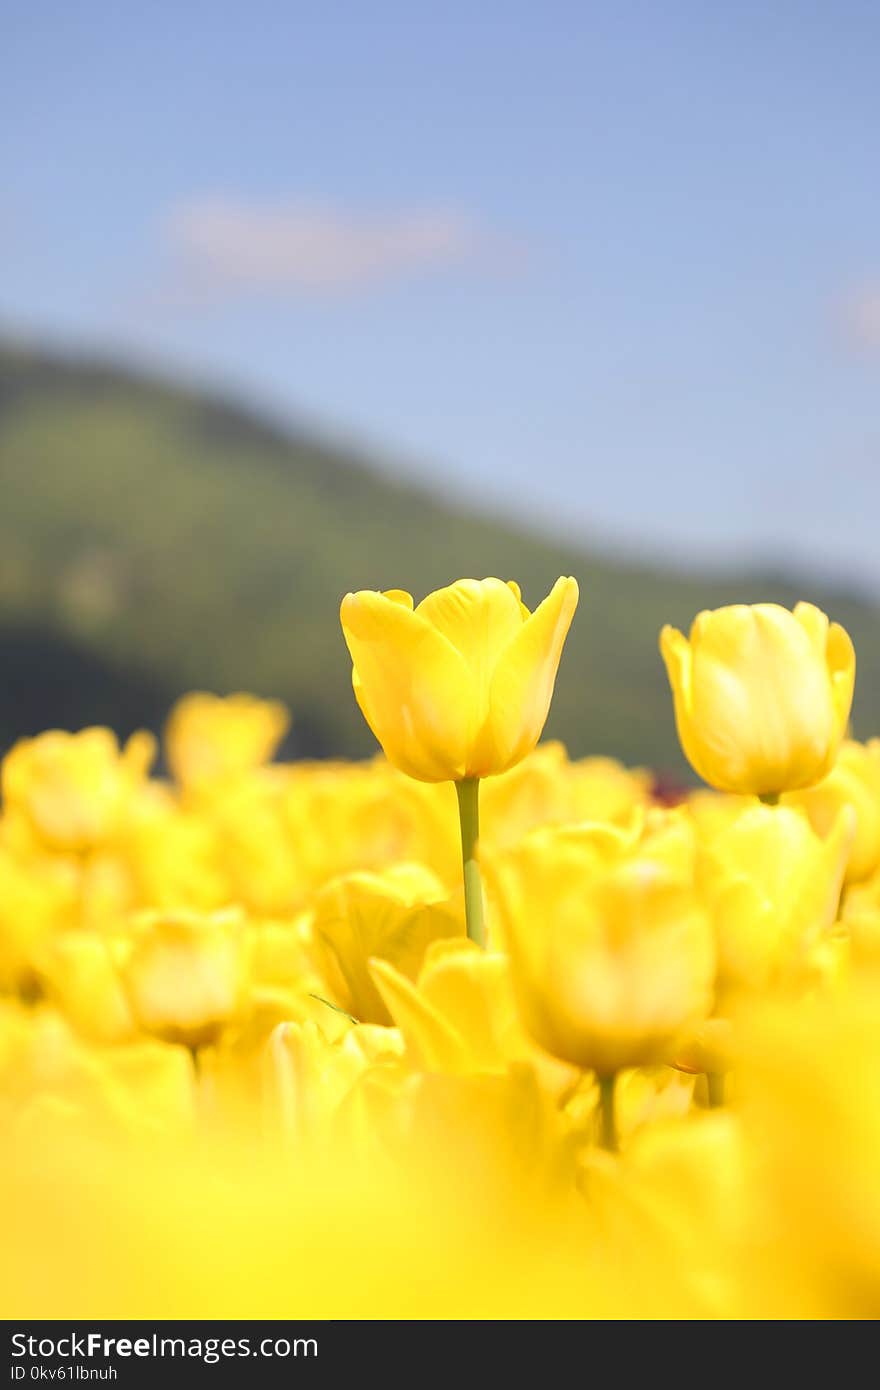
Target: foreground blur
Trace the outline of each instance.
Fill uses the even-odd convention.
[[[283,707],[246,696],[190,695],[171,714],[164,753],[172,781],[149,775],[157,751],[146,734],[120,748],[108,730],[45,734],[15,746],[3,763],[0,832],[0,1097],[4,1308],[8,1317],[867,1317],[880,1315],[880,757],[876,743],[816,752],[824,779],[802,791],[799,776],[777,783],[781,804],[705,790],[670,808],[653,798],[651,776],[598,757],[573,763],[559,744],[546,743],[482,786],[481,852],[489,949],[467,939],[455,790],[449,783],[414,781],[388,763],[275,765],[270,760],[288,725]],[[680,720],[695,718],[684,676],[676,690]]]

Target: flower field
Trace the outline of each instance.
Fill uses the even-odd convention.
[[[357,702],[381,749],[371,762],[274,763],[290,717],[282,705],[252,696],[189,694],[170,713],[160,750],[147,732],[121,746],[108,728],[48,733],[17,743],[3,759],[0,831],[0,1213],[3,1307],[8,1317],[850,1319],[880,1315],[880,742],[848,736],[856,657],[847,633],[810,604],[737,606],[699,614],[688,636],[668,628],[659,637],[682,747],[703,787],[660,797],[651,774],[600,756],[571,761],[561,743],[540,742],[579,598],[575,579],[562,578],[532,612],[513,582],[461,580],[416,604],[405,592],[347,594],[340,613]]]

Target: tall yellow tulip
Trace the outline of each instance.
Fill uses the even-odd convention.
[[[831,769],[848,723],[855,677],[855,653],[847,632],[811,604],[799,603],[791,612],[775,604],[737,605],[699,613],[688,638],[668,625],[662,629],[660,643],[674,697],[676,722],[682,747],[693,768],[709,784],[724,791],[776,798],[781,792],[803,788],[821,780]]]
[[[512,581],[463,579],[430,594],[417,606],[405,591],[348,593],[341,603],[341,623],[353,664],[353,688],[364,717],[392,763],[410,776],[425,782],[455,781],[458,788],[468,932],[478,943],[483,941],[482,901],[477,860],[479,778],[509,770],[534,748],[546,722],[564,642],[579,599],[577,582],[561,577],[533,614],[523,604],[518,585]]]
[[[391,762],[411,776],[426,782],[455,781],[501,773],[521,760],[537,743],[547,717],[562,649],[579,598],[576,580],[561,577],[533,614],[522,604],[518,585],[491,578],[478,581],[466,578],[431,594],[415,607],[411,596],[400,591],[348,593],[341,604],[341,623],[352,661],[354,692],[366,720]]]

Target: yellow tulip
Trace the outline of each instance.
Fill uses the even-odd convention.
[[[579,587],[573,578],[561,578],[533,614],[522,604],[518,586],[491,578],[480,581],[465,579],[429,595],[416,607],[407,593],[363,591],[345,596],[341,608],[341,623],[353,664],[353,688],[364,717],[392,763],[414,778],[428,782],[477,778],[506,771],[535,747],[546,721],[563,646],[577,604]]]
[[[108,943],[94,932],[76,931],[59,935],[47,957],[44,969],[45,981],[49,993],[80,1036],[98,1043],[113,1043],[130,1040],[138,1031]]]
[[[42,1005],[29,1011],[0,1003],[0,1119],[12,1118],[30,1130],[69,1131],[72,1125],[86,1132],[111,1129],[132,1135],[178,1128],[192,1118],[192,1062],[185,1050],[148,1040],[105,1049],[88,1048],[73,1032],[60,1014]]]
[[[196,1047],[215,1040],[225,1025],[240,1015],[246,996],[248,974],[244,922],[239,911],[232,909],[206,914],[187,912],[143,912],[132,923],[131,938],[119,948],[119,965],[134,1014],[142,1029],[164,1040]]]
[[[176,780],[188,791],[199,792],[259,767],[270,760],[287,731],[290,721],[287,711],[281,702],[264,700],[242,693],[222,697],[202,692],[193,692],[184,697],[174,706],[166,725],[165,741],[168,764]]]
[[[488,781],[481,789],[481,846],[508,847],[516,844],[530,831],[539,827],[585,820],[623,825],[631,821],[634,814],[650,801],[650,777],[640,769],[631,770],[612,759],[596,757],[570,762],[564,745],[555,741],[545,741],[511,770]]]
[[[428,944],[440,938],[462,936],[464,925],[461,916],[449,903],[444,888],[431,872],[419,865],[398,864],[380,873],[355,873],[331,882],[317,895],[311,926],[316,961],[332,1001],[359,1021],[388,1025],[392,1019],[370,976],[370,959],[375,957],[390,962],[408,978],[415,979]]]
[[[803,807],[813,827],[820,836],[828,836],[842,806],[851,805],[855,814],[855,832],[846,869],[846,883],[856,883],[868,879],[880,865],[880,739],[873,739],[865,745],[851,740],[843,744],[835,766],[826,778],[812,787],[786,796],[785,804]]]
[[[47,951],[63,924],[68,898],[63,885],[34,871],[27,863],[21,863],[0,845],[0,992],[21,990],[25,993],[33,993]]]
[[[811,955],[836,919],[844,870],[855,823],[852,809],[844,807],[825,841],[813,831],[803,812],[785,807],[768,807],[753,803],[709,832],[698,854],[698,879],[714,920],[719,954],[719,983],[723,989],[766,989],[775,984],[793,980],[809,968]]]
[[[683,874],[678,846],[669,854],[661,836],[652,847],[628,847],[624,836],[614,850],[604,827],[599,848],[590,829],[539,831],[493,863],[494,899],[502,937],[509,951],[514,985],[525,1025],[537,1042],[554,1056],[608,1076],[622,1069],[670,1059],[678,1040],[711,1009],[714,956],[711,928],[688,875]]]
[[[811,604],[799,603],[792,612],[773,604],[739,605],[701,612],[695,620],[688,638],[668,625],[661,632],[660,645],[674,697],[676,723],[682,748],[695,770],[707,783],[723,791],[771,796],[812,785],[829,773],[848,723],[855,677],[855,655],[848,633]]]
[[[346,1026],[330,1039],[313,1021],[280,1023],[269,1037],[262,1054],[263,1079],[271,1114],[282,1136],[297,1143],[328,1137],[340,1106],[358,1079],[375,1064],[386,1065],[398,1062],[404,1047],[396,1029],[367,1024]]]
[[[2,762],[2,785],[5,807],[25,824],[37,842],[56,852],[86,852],[104,843],[122,828],[134,796],[142,784],[155,754],[155,741],[148,732],[135,733],[120,752],[115,735],[106,728],[90,728],[74,734],[54,730],[17,743]]]
[[[573,1087],[578,1073],[536,1047],[523,1028],[515,1002],[508,959],[500,952],[484,952],[468,939],[437,940],[429,947],[416,983],[411,982],[386,961],[371,961],[372,976],[406,1045],[407,1059],[416,1070],[455,1074],[506,1073],[514,1063],[525,1063],[534,1071],[543,1089],[558,1097]]]

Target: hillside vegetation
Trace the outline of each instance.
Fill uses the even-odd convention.
[[[557,544],[445,502],[301,435],[283,432],[230,402],[86,362],[0,348],[0,745],[43,727],[108,722],[124,733],[139,724],[158,727],[172,698],[188,688],[245,689],[285,699],[295,713],[291,750],[305,755],[366,755],[374,746],[350,692],[350,667],[338,623],[339,599],[347,589],[404,587],[418,596],[461,575],[516,577],[532,607],[561,573],[573,573],[581,584],[581,602],[561,668],[548,734],[562,737],[576,754],[599,750],[680,775],[682,768],[656,638],[663,621],[686,626],[700,608],[730,601],[813,599],[847,625],[856,643],[860,666],[855,711],[856,732],[880,731],[880,620],[872,605],[814,584],[753,576],[739,582],[633,567],[570,544]]]

